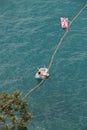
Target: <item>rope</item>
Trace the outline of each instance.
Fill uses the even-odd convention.
[[[72,20],[69,25],[69,27],[63,35],[60,40],[59,43],[58,43],[56,48],[51,58],[51,61],[50,61],[48,69],[50,70],[51,67],[56,54],[59,48],[62,43],[62,42],[66,36],[68,32],[68,30],[71,26],[75,20],[82,12],[87,6],[87,4],[85,4],[85,5],[79,12]]]
[[[49,71],[51,67],[56,54],[61,44],[68,32],[68,30],[67,28],[65,33],[64,33],[56,47],[56,48],[51,58],[48,69]]]
[[[83,11],[87,6],[87,4],[86,4],[82,7],[84,8],[80,8],[82,9],[75,15],[77,16],[74,16],[74,17],[70,23],[69,26],[68,30],[67,28],[65,32],[58,43],[54,52],[52,56],[49,64],[48,69],[50,72],[50,69],[54,60],[56,54],[59,49],[61,44],[62,44],[62,42],[66,36],[68,32],[69,29],[73,23],[77,18]],[[30,94],[42,85],[45,80],[44,78],[42,81],[41,79],[41,82],[34,87],[26,93],[26,94],[23,98],[23,100],[27,98]]]
[[[26,93],[26,95],[21,99],[24,100],[34,91],[42,85],[45,80],[44,78],[42,81],[41,79],[41,82],[34,87]]]
[[[78,13],[72,20],[69,25],[69,28],[72,24],[83,11],[87,6],[87,5],[86,3],[83,7]]]

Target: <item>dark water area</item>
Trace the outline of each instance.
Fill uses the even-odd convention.
[[[39,82],[35,78],[35,74],[38,67],[43,67],[44,65],[48,67],[52,56],[59,41],[65,32],[61,27],[60,22],[60,17],[68,17],[70,22],[74,17],[87,2],[86,0],[75,0],[77,1],[69,0],[54,0],[56,1],[50,0],[19,0],[21,1],[15,0],[0,0],[0,92],[7,91],[11,94],[14,90],[18,90],[22,92],[23,96],[32,88]],[[29,130],[87,130],[87,7],[73,23],[69,30],[68,34],[63,41],[56,55],[50,71],[50,76],[46,80],[43,85],[31,94],[27,99],[29,103],[29,110],[33,115],[33,119],[30,121],[28,126]]]

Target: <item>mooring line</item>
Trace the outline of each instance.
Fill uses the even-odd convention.
[[[69,25],[69,29],[72,24],[83,11],[87,6],[87,2],[83,7],[82,9],[81,7],[81,9],[78,13],[72,20]]]
[[[30,90],[26,93],[26,95],[21,99],[24,100],[34,91],[42,85],[45,80],[44,78],[42,81],[41,79],[41,82],[35,86]]]
[[[56,48],[51,58],[48,69],[50,70],[51,67],[56,54],[59,48],[62,43],[62,42],[66,36],[68,32],[69,29],[73,23],[76,19],[82,12],[87,6],[87,4],[85,4],[85,5],[79,12],[72,20],[69,25],[69,27],[63,35],[60,40],[59,43],[58,43]]]
[[[81,9],[74,17],[70,23],[69,26],[68,30],[67,28],[65,32],[58,43],[54,52],[52,56],[49,64],[48,69],[50,72],[50,69],[54,60],[56,54],[59,49],[61,44],[62,44],[62,42],[66,36],[68,32],[69,29],[73,23],[77,18],[83,11],[87,6],[87,4],[85,4]],[[30,94],[38,88],[44,83],[45,79],[42,79],[44,80],[40,80],[42,81],[34,87],[26,93],[26,94],[23,98],[23,100],[27,98]]]
[[[65,33],[64,33],[56,47],[56,48],[52,56],[49,64],[48,68],[49,72],[51,67],[56,54],[61,44],[68,32],[68,30],[67,28]]]

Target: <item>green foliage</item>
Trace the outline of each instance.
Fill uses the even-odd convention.
[[[6,92],[1,93],[0,96],[0,124],[3,124],[11,130],[15,130],[16,127],[18,130],[22,130],[23,129],[25,130],[27,128],[27,124],[28,122],[32,117],[33,116],[29,113],[28,109],[28,105],[26,101],[24,100],[22,100],[21,93],[19,91],[15,91],[12,95],[10,95]]]

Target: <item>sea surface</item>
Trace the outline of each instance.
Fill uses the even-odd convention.
[[[68,17],[70,22],[74,17],[87,2],[87,0],[0,0],[0,92],[6,91],[10,93],[16,90],[21,91],[23,97],[30,90],[40,82],[35,77],[35,73],[37,72],[37,68],[44,67],[44,65],[48,67],[52,56],[58,43],[65,32],[61,27],[60,21],[60,17]],[[33,117],[31,121],[29,121],[28,130],[87,130],[87,7],[73,23],[70,28],[68,33],[62,42],[60,47],[58,51],[55,56],[53,63],[50,70],[50,75],[42,85],[38,89],[31,93],[27,99],[29,106],[29,111],[32,113]]]

